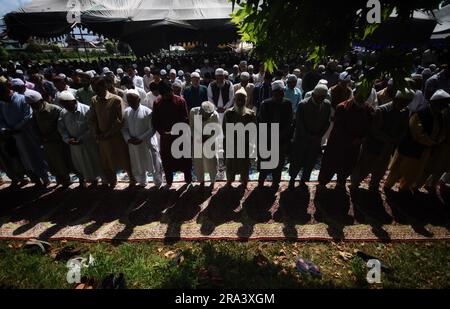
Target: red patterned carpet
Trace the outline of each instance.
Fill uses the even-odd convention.
[[[362,189],[351,194],[335,191],[332,183],[329,189],[319,194],[315,193],[315,183],[309,183],[309,191],[296,188],[293,192],[286,190],[287,185],[284,181],[276,193],[269,188],[255,189],[256,183],[250,183],[248,192],[237,186],[232,189],[223,189],[224,183],[218,182],[213,194],[196,186],[185,192],[183,184],[175,184],[171,190],[157,190],[150,186],[145,189],[128,189],[126,183],[120,183],[115,190],[99,188],[81,190],[75,185],[67,189],[51,187],[45,191],[29,186],[13,191],[7,184],[0,186],[0,239],[25,239],[30,238],[53,239],[74,239],[94,241],[175,240],[179,239],[192,240],[217,239],[244,240],[250,239],[267,240],[336,240],[359,241],[450,240],[450,190],[446,187],[438,196],[420,192],[414,195],[392,192],[387,195],[374,193]]]

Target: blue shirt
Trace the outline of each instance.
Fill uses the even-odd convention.
[[[292,106],[292,110],[295,116],[295,113],[297,109],[298,104],[302,99],[302,94],[300,89],[296,87],[292,89],[288,87],[286,87],[284,95],[285,98],[291,101]]]

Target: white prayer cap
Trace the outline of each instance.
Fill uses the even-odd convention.
[[[301,70],[297,68],[293,70],[294,75],[295,73],[300,74],[301,72]]]
[[[175,80],[172,85],[172,87],[177,87],[182,88],[182,84],[181,81],[177,80]]]
[[[161,77],[162,76],[165,76],[167,73],[168,72],[164,69],[163,68],[160,72]]]
[[[91,72],[93,71],[86,71],[85,74],[89,75],[90,78],[93,78],[95,75]]]
[[[247,72],[242,72],[240,76],[241,79],[245,80],[249,80],[250,78],[250,74]]]
[[[75,72],[78,73],[82,73],[84,72],[80,69],[76,69]]]
[[[345,72],[340,73],[339,78],[339,80],[344,81],[349,81],[351,80],[351,76],[347,71],[343,71]]]
[[[200,74],[199,73],[195,71],[196,72],[191,73],[191,78],[200,78]]]
[[[208,58],[207,60],[206,58],[204,61],[205,64],[208,64],[209,62]]]
[[[127,96],[130,95],[134,95],[138,97],[140,97],[139,92],[135,89],[127,89],[125,92],[126,97]]]
[[[314,88],[313,93],[314,95],[321,96],[326,96],[328,92],[328,87],[326,85],[322,84],[319,84]]]
[[[171,66],[169,63],[166,67],[167,70],[171,70]]]
[[[440,89],[436,91],[435,92],[430,99],[430,101],[432,101],[444,99],[450,99],[450,94],[445,91],[441,89]]]
[[[18,69],[17,68],[16,73],[19,74],[23,75],[24,74],[22,70]]]
[[[283,91],[285,89],[285,85],[283,81],[281,80],[277,80],[273,82],[272,81],[271,87],[272,91],[281,90]]]
[[[104,67],[102,71],[104,75],[105,74],[107,73],[111,71],[110,70],[108,67]]]
[[[394,82],[392,78],[391,77],[388,81],[387,85],[392,86],[393,86]]]
[[[254,66],[253,65],[249,65],[248,68],[249,69],[254,69]]]
[[[137,68],[137,64],[132,64],[132,66],[135,70]]]
[[[222,68],[218,68],[217,70],[216,68],[215,75],[218,76],[223,76],[224,74],[224,70]]]
[[[149,72],[151,70],[150,67],[144,67],[144,72]]]
[[[178,72],[178,76],[184,76],[184,71],[183,70],[179,70]]]
[[[58,77],[65,80],[67,78],[65,74],[61,73],[56,76]]]
[[[20,87],[25,85],[25,84],[22,80],[18,78],[15,78],[11,80],[12,87],[13,86],[15,86]]]
[[[236,63],[234,66],[233,64],[233,69],[238,69],[239,67]]]
[[[76,99],[72,92],[67,90],[64,90],[58,94],[58,99],[61,101],[72,101],[76,100]]]
[[[197,69],[194,71],[200,74],[201,72],[201,70],[199,69]]]
[[[38,92],[33,90],[29,90],[25,92],[25,99],[28,104],[33,103],[39,102],[39,101],[43,99],[42,95]]]
[[[324,85],[328,85],[328,81],[324,79],[320,79],[317,85],[321,85],[319,84]]]
[[[225,70],[224,71],[224,76],[229,76],[229,72]]]
[[[402,91],[398,90],[395,96],[397,98],[408,100],[410,100],[414,99],[415,95],[415,92],[412,90],[408,88],[404,88]]]
[[[204,112],[209,113],[213,113],[215,109],[215,105],[212,103],[208,101],[204,101],[203,103],[202,101],[201,107]]]
[[[325,66],[323,65],[319,65],[318,68],[320,70],[325,70]]]
[[[170,69],[169,74],[175,74],[176,76],[177,73],[175,69]]]
[[[293,74],[289,74],[287,77],[287,81],[290,82],[297,82],[297,76]]]
[[[241,94],[245,96],[246,97],[247,97],[247,93],[244,88],[241,88],[237,91],[236,91],[235,95]]]
[[[124,72],[122,68],[118,68],[116,71],[117,74],[123,74]]]

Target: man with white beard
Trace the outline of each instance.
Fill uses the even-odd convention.
[[[162,182],[162,176],[161,169],[154,164],[151,142],[151,138],[154,137],[154,131],[151,120],[152,116],[152,111],[147,107],[140,104],[140,97],[136,89],[128,89],[125,95],[129,106],[124,110],[124,125],[122,129],[122,133],[125,140],[128,144],[132,173],[137,183],[144,187],[147,185],[147,172],[153,173],[154,182],[157,187],[161,186]]]
[[[215,74],[216,80],[210,83],[207,90],[208,100],[213,103],[216,107],[217,112],[219,113],[220,119],[222,121],[224,116],[224,112],[233,105],[234,90],[233,86],[230,81],[224,79],[224,70],[221,68],[217,68]]]
[[[193,138],[193,147],[194,155],[193,160],[194,170],[201,187],[204,187],[205,179],[205,173],[209,174],[211,184],[209,188],[213,189],[217,171],[217,145],[215,142],[210,149],[214,152],[213,158],[207,158],[203,150],[204,143],[212,137],[215,132],[211,134],[203,135],[203,131],[206,125],[210,124],[214,124],[214,130],[219,133],[221,129],[219,122],[219,116],[215,109],[214,105],[210,102],[206,101],[201,104],[201,106],[192,108],[190,112],[190,125]],[[201,158],[196,158],[195,153],[196,142],[201,148]],[[201,120],[197,126],[195,118],[200,118]]]
[[[58,129],[64,142],[70,145],[71,158],[75,169],[79,177],[80,186],[84,188],[88,182],[95,186],[98,182],[98,178],[103,176],[99,159],[98,146],[95,141],[92,133],[88,125],[88,120],[90,116],[90,107],[77,101],[71,92],[67,91],[62,91],[59,96],[60,105],[65,109],[61,113],[58,122]]]

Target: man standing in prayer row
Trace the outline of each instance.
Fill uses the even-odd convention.
[[[221,122],[223,119],[225,111],[232,106],[233,102],[234,90],[233,86],[230,81],[224,79],[224,70],[220,68],[215,70],[216,80],[210,83],[208,87],[208,101],[213,102],[219,114]]]
[[[439,181],[444,173],[447,173],[447,178],[450,171],[450,110],[449,106],[450,102],[450,94],[442,90],[437,90],[432,97],[432,101],[439,101],[442,103],[439,103],[447,106],[444,112],[444,117],[443,115],[445,134],[446,138],[444,142],[434,149],[431,160],[429,161],[429,165],[428,170],[430,175],[427,180],[425,184],[425,188],[430,192],[435,192]]]
[[[147,185],[147,173],[153,173],[154,184],[158,187],[160,187],[162,183],[162,176],[160,167],[154,165],[153,155],[151,149],[151,140],[155,134],[152,125],[152,111],[147,107],[140,104],[140,96],[136,89],[130,89],[126,91],[126,96],[129,107],[126,108],[124,114],[124,124],[122,131],[125,140],[128,144],[128,148],[130,157],[132,172],[135,179],[138,184],[144,187]]]
[[[192,181],[192,172],[191,174],[192,160],[189,158],[175,158],[171,151],[172,143],[180,136],[176,135],[172,135],[171,132],[173,125],[179,123],[189,123],[189,117],[185,100],[181,97],[173,95],[173,92],[170,85],[166,82],[159,82],[159,92],[161,97],[157,99],[154,105],[152,120],[153,127],[160,135],[161,142],[160,146],[160,150],[163,168],[166,180],[167,187],[171,187],[173,180],[173,172],[180,171],[184,173],[185,182],[189,185]]]
[[[237,153],[237,148],[238,146],[236,133],[234,137],[228,136],[226,130],[227,124],[233,124],[231,125],[241,124],[245,126],[253,122],[256,126],[256,116],[254,111],[245,107],[247,94],[244,89],[240,89],[234,98],[234,106],[225,112],[222,125],[222,129],[224,137],[223,145],[224,145],[225,162],[227,182],[227,187],[230,187],[235,178],[236,174],[239,174],[242,185],[247,189],[247,185],[249,176],[251,144],[250,136],[245,136],[245,141],[244,158],[238,158]],[[234,139],[234,153],[230,153],[231,156],[227,156],[226,146],[227,142],[227,138]]]
[[[195,173],[200,184],[203,188],[205,181],[205,173],[209,174],[211,184],[209,188],[213,189],[217,172],[218,159],[217,154],[217,141],[211,144],[213,142],[208,140],[213,137],[215,132],[210,132],[212,133],[203,135],[204,126],[213,124],[216,131],[220,131],[221,127],[219,123],[219,115],[215,110],[215,106],[211,102],[205,101],[200,105],[202,106],[192,108],[190,112],[190,124],[192,135],[192,142],[193,162]],[[210,144],[214,155],[213,157],[207,157],[203,150],[204,144],[208,141],[208,143],[207,148]],[[195,146],[196,144],[201,147],[201,158],[195,158]],[[201,118],[201,123],[196,124],[195,119],[199,117]]]
[[[263,77],[264,79],[262,83],[258,86],[256,86],[254,91],[253,98],[253,105],[257,111],[263,101],[272,97],[271,86],[272,80],[272,76],[269,71],[266,71]]]
[[[293,117],[295,117],[298,106],[298,105],[302,99],[302,94],[300,89],[296,87],[297,83],[297,78],[295,75],[291,74],[287,76],[287,86],[284,93],[284,97],[290,101],[292,106],[292,109]]]
[[[51,104],[44,101],[40,93],[32,90],[30,90],[25,97],[26,97],[26,102],[32,107],[34,120],[37,126],[37,131],[42,141],[45,158],[48,164],[51,174],[55,176],[57,184],[67,188],[70,184],[70,165],[69,150],[67,146],[63,141],[58,131],[58,121],[62,108],[56,105]],[[58,95],[58,101],[60,100],[62,91]]]
[[[299,172],[302,171],[300,186],[303,189],[307,188],[306,184],[310,179],[311,173],[321,153],[321,143],[322,137],[330,125],[331,105],[326,98],[328,90],[327,86],[323,85],[317,85],[314,90],[312,97],[301,102],[298,106],[295,124],[295,130],[293,146],[291,153],[289,171],[290,176],[289,189],[295,188],[295,180]]]
[[[196,107],[200,107],[203,102],[208,100],[208,89],[205,85],[200,85],[200,74],[194,71],[191,75],[191,85],[184,89],[183,96],[186,101],[189,110]]]
[[[80,75],[80,80],[82,87],[77,90],[75,96],[76,100],[77,100],[83,104],[89,106],[91,105],[92,98],[95,94],[90,84],[91,84],[91,75],[83,72],[83,73],[78,74]]]
[[[150,67],[145,67],[144,70],[143,82],[144,86],[144,90],[147,92],[151,91],[150,90],[149,86],[153,81],[153,75],[152,75]]]
[[[31,176],[33,182],[38,185],[42,185],[45,187],[49,184],[48,167],[39,140],[32,127],[32,112],[31,108],[25,100],[25,96],[19,94],[12,91],[10,83],[0,83],[0,129],[6,138],[13,137],[15,141],[19,154],[21,160],[27,174]]]
[[[335,173],[337,177],[336,189],[345,191],[346,180],[350,175],[357,161],[361,145],[369,130],[370,118],[370,107],[365,103],[369,94],[364,94],[363,88],[360,86],[355,89],[354,96],[350,99],[339,104],[336,108],[334,126],[331,132],[323,158],[319,175],[319,181],[318,190],[324,189],[326,185],[330,182]]]
[[[408,130],[409,113],[407,107],[414,97],[414,92],[408,88],[403,91],[398,91],[393,101],[376,108],[373,116],[370,133],[364,143],[356,165],[351,176],[351,181],[352,189],[357,189],[362,181],[371,173],[369,190],[376,192],[379,190],[380,182],[383,178],[395,149],[403,138]]]
[[[106,181],[112,189],[117,185],[117,170],[121,169],[126,171],[130,180],[130,186],[134,186],[135,182],[131,170],[128,148],[122,136],[121,131],[123,125],[122,106],[122,99],[108,91],[106,82],[103,77],[98,77],[93,80],[92,86],[96,95],[92,99],[91,113],[90,118],[90,126],[94,133],[99,147],[99,153],[102,166]]]
[[[127,68],[127,72],[128,76],[131,80],[131,82],[135,87],[139,88],[144,89],[144,83],[143,78],[137,75],[133,66],[131,66]]]
[[[88,122],[90,115],[90,107],[77,101],[71,92],[65,91],[60,93],[60,103],[64,109],[61,113],[58,122],[58,129],[64,142],[69,145],[72,161],[79,178],[80,186],[85,187],[88,182],[95,186],[98,182],[98,178],[103,176],[101,165],[99,158],[98,146],[94,139],[93,132],[89,129]]]
[[[63,74],[58,74],[53,80],[55,86],[57,90],[56,94],[52,103],[59,106],[60,105],[59,103],[58,94],[63,91],[68,91],[72,92],[72,93],[75,97],[76,95],[77,90],[74,89],[69,87],[66,82],[66,76]]]
[[[449,106],[445,101],[440,100],[442,93],[438,92],[430,98],[430,103],[429,107],[412,115],[409,121],[409,129],[405,137],[400,143],[398,148],[391,162],[390,171],[385,183],[385,189],[390,190],[396,182],[399,182],[399,190],[405,192],[420,188],[424,183],[429,174],[427,174],[427,165],[430,164],[431,155],[436,146],[444,141],[446,132],[444,128],[442,110]]]
[[[278,146],[279,154],[276,168],[272,169],[265,169],[260,165],[265,161],[270,160],[270,158],[267,159],[261,158],[258,161],[259,177],[258,182],[260,187],[264,186],[264,182],[268,175],[272,173],[272,188],[278,189],[281,178],[281,173],[284,166],[286,157],[288,153],[292,134],[292,122],[293,118],[292,113],[292,102],[285,98],[284,99],[285,86],[283,81],[274,81],[272,84],[272,98],[266,100],[262,103],[258,113],[258,123],[260,124],[264,123],[268,125],[267,138],[267,145],[268,149],[273,149],[276,147],[271,139],[272,125],[277,123],[279,127],[279,137]]]
[[[247,72],[242,72],[240,76],[240,83],[233,85],[234,91],[235,94],[239,89],[243,88],[246,91],[247,95],[246,107],[250,109],[253,109],[253,93],[255,88],[254,84],[249,82],[250,78],[250,74]]]

